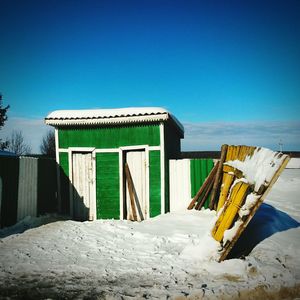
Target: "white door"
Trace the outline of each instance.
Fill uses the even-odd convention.
[[[78,153],[80,152],[73,152],[72,157],[72,183],[73,187],[72,192],[73,192],[72,199],[72,214],[73,218],[80,220],[92,220],[96,219],[96,214],[94,194],[94,183],[95,181],[93,177],[94,175],[93,168],[92,153],[88,152]]]
[[[138,222],[148,218],[148,203],[147,199],[146,178],[146,160],[145,151],[131,151],[126,153],[126,161],[128,165],[132,179],[135,209]],[[127,216],[124,216],[129,220],[133,220],[132,202],[130,198],[127,179],[126,182],[126,202]]]

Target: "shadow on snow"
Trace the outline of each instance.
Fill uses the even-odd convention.
[[[291,217],[286,213],[279,210],[268,204],[263,203],[258,210],[240,237],[231,251],[228,258],[236,258],[248,255],[260,242],[276,233],[299,227],[300,223]]]

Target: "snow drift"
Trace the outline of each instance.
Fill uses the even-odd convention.
[[[26,220],[27,227],[33,227],[19,234],[16,228],[7,229],[1,232],[4,237],[0,241],[0,297],[41,299],[46,298],[82,299],[86,297],[98,299],[165,299],[169,298],[212,299],[260,299],[264,297],[271,299],[294,299],[300,294],[300,253],[299,226],[300,216],[299,195],[300,169],[285,170],[275,185],[260,213],[253,220],[253,235],[258,237],[255,245],[251,245],[252,251],[244,245],[250,254],[242,259],[231,259],[218,264],[214,259],[218,252],[218,245],[210,234],[211,227],[215,220],[215,213],[208,210],[179,212],[167,214],[139,223],[126,221],[102,220],[81,223],[69,220],[57,220],[53,218],[50,223],[43,224],[42,218]],[[246,241],[249,233],[244,232]]]

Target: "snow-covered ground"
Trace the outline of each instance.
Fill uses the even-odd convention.
[[[186,211],[164,215],[139,223],[124,221],[102,220],[83,223],[51,217],[35,218],[27,218],[16,226],[0,231],[0,274],[0,298],[57,299],[157,299],[182,299],[186,297],[192,299],[295,299],[300,296],[300,220],[300,169],[286,169],[276,183],[253,221],[245,239],[249,241],[251,236],[255,238],[257,244],[247,257],[240,259],[231,259],[218,264],[215,260],[218,244],[210,237],[210,230],[216,216],[212,211]],[[21,233],[27,227],[34,227]]]

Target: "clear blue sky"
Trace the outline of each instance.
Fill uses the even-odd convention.
[[[218,148],[223,138],[234,143],[245,142],[275,148],[280,139],[291,150],[300,150],[300,0],[275,1],[157,1],[153,0],[125,1],[78,1],[50,0],[44,1],[0,0],[0,90],[6,103],[10,104],[9,122],[5,132],[16,127],[18,122],[40,120],[50,112],[57,109],[105,108],[135,106],[161,106],[167,108],[186,125],[187,142],[184,148],[197,150]],[[247,135],[252,125],[256,131],[247,141]],[[222,134],[224,128],[239,128],[230,135],[231,131]],[[268,137],[268,141],[262,136],[252,138],[261,131]],[[272,141],[267,131],[272,131],[274,136]],[[202,134],[207,130],[207,142]],[[209,144],[210,138],[215,139],[214,144]]]

